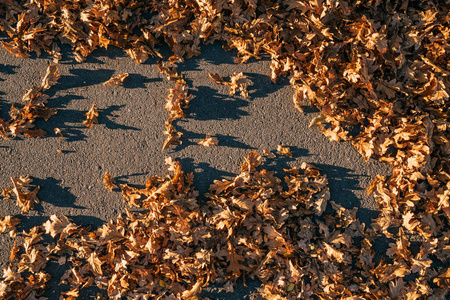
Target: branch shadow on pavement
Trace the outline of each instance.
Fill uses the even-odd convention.
[[[38,197],[41,202],[46,202],[58,207],[62,207],[79,208],[86,208],[75,204],[76,200],[76,196],[70,192],[70,187],[61,187],[60,185],[62,181],[52,177],[48,177],[44,179],[38,178],[33,178],[33,184],[39,185],[41,188],[38,193]],[[42,206],[38,205],[36,211],[42,211]]]
[[[123,57],[127,56],[124,50],[121,49],[114,46],[110,46],[106,49],[101,47],[95,49],[91,54],[84,58],[84,61],[81,63],[96,64],[103,64],[102,58],[107,57],[105,58],[114,59],[118,57]],[[66,64],[80,64],[75,58],[74,52],[69,44],[61,44],[60,42],[59,46],[61,47],[61,52],[63,56],[62,61],[59,63]]]
[[[103,69],[92,70],[81,68],[77,69],[70,69],[69,72],[73,75],[68,75],[62,76],[58,83],[52,90],[53,91],[64,90],[81,87],[86,87],[102,83],[110,79],[113,74],[114,74],[115,70],[109,69]]]
[[[149,88],[145,85],[148,83],[160,82],[164,80],[161,78],[149,78],[140,74],[136,73],[130,73],[127,79],[126,78],[122,87],[131,89],[138,88]]]
[[[65,109],[58,109],[58,113],[46,121],[39,119],[36,122],[36,127],[47,131],[49,133],[43,138],[48,138],[55,137],[54,128],[60,128],[65,141],[72,142],[80,141],[85,139],[84,129],[87,129],[82,123],[85,118],[85,111]],[[99,110],[100,117],[99,118],[99,125],[102,125],[109,129],[113,130],[115,129],[140,131],[141,129],[116,123],[113,119],[115,116],[114,112],[122,108],[125,105],[114,105],[104,109]],[[68,95],[58,98],[58,100],[65,99],[53,107],[58,108],[64,106],[63,102],[69,102],[76,99],[83,99],[83,97],[75,95]]]
[[[124,125],[119,124],[113,121],[112,118],[116,117],[116,115],[112,113],[121,109],[121,108],[125,106],[126,105],[113,105],[103,109],[99,109],[99,124],[103,124],[106,128],[111,129],[132,130],[137,131],[141,131],[141,129],[135,127]]]
[[[85,118],[83,111],[67,109],[64,109],[68,103],[74,100],[78,100],[85,99],[81,96],[75,95],[67,95],[49,100],[49,107],[58,109],[57,114],[53,116],[46,121],[40,118],[36,120],[36,128],[40,128],[47,131],[49,133],[43,138],[48,138],[55,137],[54,129],[59,127],[64,137],[65,141],[72,142],[83,140],[87,137],[86,136],[81,129],[86,127],[81,123]],[[80,125],[73,125],[78,124]]]
[[[6,74],[11,75],[16,73],[15,69],[19,67],[18,66],[3,64],[2,64],[0,68],[0,73],[2,73]]]
[[[210,186],[214,180],[221,180],[227,177],[235,176],[235,174],[225,171],[221,170],[211,167],[209,163],[202,162],[198,163],[194,162],[193,158],[179,158],[180,163],[183,171],[187,173],[193,172],[194,174],[193,184],[195,189],[199,192],[199,200],[204,199],[203,194],[207,193]]]
[[[222,48],[222,44],[219,42],[215,42],[207,45],[203,44],[201,46],[201,53],[199,56],[195,56],[185,60],[181,63],[177,63],[177,68],[180,72],[184,73],[186,71],[199,70],[199,69],[203,63],[217,65],[227,64],[231,64],[235,65],[236,63],[234,62],[237,57],[236,55],[237,51],[226,51]]]
[[[371,219],[374,215],[367,209],[361,209],[361,200],[354,193],[354,191],[363,190],[359,185],[359,179],[363,177],[369,177],[368,175],[354,174],[354,170],[327,164],[313,164],[324,171],[322,172],[327,175],[331,196],[331,200],[339,204],[348,209],[355,207],[358,207],[358,218],[367,225],[371,223]]]
[[[182,150],[182,149],[192,145],[195,145],[199,147],[204,147],[197,144],[200,140],[205,138],[206,133],[199,133],[191,131],[185,130],[181,128],[179,131],[183,133],[182,139],[182,144],[172,148],[172,151],[175,152]],[[218,139],[218,145],[212,147],[225,147],[245,149],[251,150],[256,148],[239,141],[239,137],[229,135],[215,134],[211,134]],[[178,125],[177,129],[180,127]]]
[[[361,207],[360,199],[355,195],[354,191],[363,190],[359,185],[359,179],[362,177],[368,177],[368,175],[354,174],[354,170],[327,164],[310,163],[314,166],[320,169],[322,173],[326,175],[328,179],[328,184],[330,191],[331,200],[341,205],[346,208],[350,209],[354,207],[358,207],[358,218],[367,225],[371,224],[371,220],[377,216],[378,212]],[[283,170],[292,168],[291,164],[296,159],[277,155],[276,159],[266,159],[262,167],[275,173],[274,175],[283,180],[283,186],[286,188],[284,181],[286,174]],[[304,157],[308,156],[308,150],[289,146],[290,149],[293,154],[293,157]]]
[[[115,184],[117,187],[113,190],[118,191],[120,191],[120,189],[119,185],[122,184],[126,184],[134,187],[143,188],[145,185],[145,181],[144,181],[140,183],[129,183],[128,180],[133,177],[143,176],[146,175],[149,177],[150,177],[148,173],[146,172],[138,172],[140,173],[135,173],[127,175],[123,175],[115,177],[113,177],[116,183]]]
[[[202,121],[209,120],[230,120],[228,119],[236,120],[249,114],[248,112],[241,109],[248,106],[249,102],[241,98],[226,96],[218,93],[217,91],[206,86],[199,86],[196,90],[192,90],[191,93],[195,98],[191,101],[196,104],[188,107],[186,119],[193,119]]]

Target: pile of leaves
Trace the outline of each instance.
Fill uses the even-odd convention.
[[[450,103],[449,99],[450,89],[450,1],[361,1],[357,0],[339,1],[328,0],[266,1],[243,0],[225,1],[137,1],[129,0],[107,1],[23,1],[5,0],[0,2],[0,29],[10,37],[9,41],[2,41],[3,47],[15,56],[26,57],[33,52],[40,54],[43,50],[58,60],[61,56],[58,43],[69,43],[80,62],[97,48],[111,45],[122,48],[138,63],[146,61],[150,55],[161,57],[156,47],[163,42],[174,52],[168,61],[172,63],[200,54],[200,44],[222,41],[226,50],[237,49],[238,63],[270,56],[271,79],[275,82],[279,76],[289,76],[294,92],[294,104],[300,111],[304,105],[312,105],[320,109],[320,115],[311,123],[333,141],[350,141],[367,161],[371,158],[391,164],[393,173],[390,177],[377,176],[369,188],[379,205],[380,213],[372,225],[374,232],[395,240],[387,254],[394,262],[380,262],[372,276],[366,270],[355,277],[366,283],[364,293],[372,293],[375,288],[382,296],[389,281],[391,293],[400,291],[403,298],[412,290],[423,296],[431,293],[428,283],[434,276],[437,286],[449,287],[450,268],[438,274],[431,268],[430,254],[446,262],[449,257],[450,221]],[[180,134],[173,128],[172,120],[182,115],[184,105],[190,101],[185,84],[177,83],[167,99],[171,116],[166,124],[167,139],[164,148],[179,143]],[[40,135],[30,129],[29,111],[16,110],[11,121],[1,121],[2,136],[24,133]],[[323,289],[329,282],[341,292],[359,293],[350,280],[341,285],[326,277],[318,277]],[[43,86],[35,89],[27,102],[38,111],[42,109],[41,92],[47,89]],[[233,243],[234,228],[226,249],[238,253],[229,259],[239,260],[245,245]],[[409,235],[420,235],[421,250],[413,255],[408,249]],[[289,232],[289,219],[279,227],[276,220],[269,224],[279,232]],[[164,71],[172,81],[184,80],[168,66]],[[358,251],[369,251],[371,240],[363,237]],[[311,239],[320,241],[324,234],[319,224]],[[216,204],[226,211],[240,209],[226,202]],[[405,283],[402,278],[410,271],[419,277]],[[301,291],[308,291],[308,283],[315,294],[317,286],[306,280]],[[336,274],[337,267],[327,265],[326,274]],[[231,274],[253,271],[230,267]],[[252,211],[252,218],[264,220],[265,216]],[[323,241],[321,250],[326,245],[337,247],[329,241]],[[222,230],[219,220],[215,230]],[[376,274],[387,274],[383,280]],[[330,287],[321,292],[336,291]],[[273,207],[277,214],[281,208],[286,207]],[[227,255],[216,259],[226,261]],[[313,254],[322,259],[327,255]],[[224,80],[212,74],[216,81]],[[267,264],[277,264],[268,258]],[[52,111],[47,109],[45,115],[51,115]],[[248,268],[256,264],[256,257]],[[306,266],[296,259],[301,268]],[[343,252],[342,263],[347,261]],[[353,259],[351,265],[359,265]]]
[[[43,224],[21,234],[22,240],[11,250],[11,261],[0,282],[0,298],[5,299],[37,299],[48,288],[51,277],[47,270],[50,263],[63,265],[68,269],[58,283],[66,288],[61,299],[76,299],[84,288],[94,285],[101,289],[112,299],[197,299],[202,287],[212,283],[222,283],[229,292],[238,278],[244,275],[261,280],[260,295],[266,299],[304,299],[314,297],[322,299],[370,299],[391,298],[414,299],[420,297],[439,299],[445,296],[448,286],[448,274],[439,275],[438,269],[430,267],[430,256],[441,256],[438,243],[427,242],[414,257],[403,232],[399,232],[400,237],[387,254],[394,259],[375,263],[373,245],[378,235],[371,229],[367,229],[356,217],[357,208],[347,209],[330,200],[327,178],[314,166],[304,163],[298,168],[286,170],[285,187],[273,173],[261,168],[262,157],[255,150],[245,158],[240,174],[232,180],[216,181],[211,185],[207,203],[200,203],[197,199],[198,194],[192,187],[193,173],[185,174],[176,160],[166,159],[170,174],[165,177],[154,176],[148,179],[143,189],[120,184],[124,200],[132,208],[144,208],[132,213],[127,207],[126,212],[96,230],[77,226],[66,217],[53,215]],[[402,279],[410,273],[418,273],[416,279],[407,283]]]
[[[41,137],[47,134],[47,132],[41,129],[35,129],[34,121],[38,118],[42,118],[47,120],[58,111],[54,108],[46,107],[46,103],[48,102],[49,96],[43,93],[57,83],[60,77],[57,66],[50,64],[47,69],[44,77],[40,85],[27,90],[21,101],[24,105],[20,108],[16,108],[13,104],[10,109],[10,119],[6,120],[0,119],[0,136],[5,139],[11,136],[17,136],[24,135],[28,137]]]
[[[291,85],[295,88],[294,102],[299,109],[308,104],[321,108],[321,114],[313,123],[332,140],[350,140],[365,159],[374,158],[392,165],[394,174],[389,178],[377,177],[371,188],[382,212],[376,222],[378,229],[388,235],[390,230],[402,226],[409,232],[419,234],[425,238],[440,235],[443,227],[447,226],[450,215],[449,192],[450,188],[449,161],[450,152],[449,131],[449,77],[450,1],[444,1],[259,1],[128,1],[18,1],[9,0],[0,2],[0,29],[9,35],[11,41],[2,41],[3,47],[16,56],[26,57],[33,52],[39,54],[43,51],[60,58],[58,42],[69,43],[73,48],[76,57],[80,62],[97,48],[111,45],[122,48],[138,63],[146,61],[149,56],[161,56],[155,46],[164,42],[174,51],[168,62],[173,63],[200,54],[200,43],[224,42],[224,49],[236,49],[238,54],[237,63],[269,55],[271,59],[272,80],[276,81],[279,76],[291,76]],[[163,148],[179,143],[180,133],[176,132],[170,118],[166,125],[167,140]],[[184,95],[185,91],[178,84],[170,95]]]

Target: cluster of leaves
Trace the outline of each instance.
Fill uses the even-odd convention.
[[[262,157],[254,150],[245,158],[240,174],[231,180],[214,181],[207,196],[208,202],[200,206],[197,200],[198,193],[192,187],[193,175],[182,172],[179,162],[166,158],[170,174],[165,177],[154,176],[148,179],[143,189],[124,184],[120,185],[124,200],[130,207],[145,208],[144,212],[131,212],[127,207],[126,212],[96,230],[77,226],[64,216],[52,215],[47,222],[21,234],[22,242],[15,244],[11,252],[11,263],[4,271],[0,286],[0,298],[5,299],[22,298],[37,299],[48,288],[51,277],[46,268],[50,262],[65,265],[68,269],[59,282],[67,288],[60,299],[74,299],[80,296],[80,291],[92,285],[104,290],[110,299],[196,299],[202,288],[210,283],[222,283],[229,291],[241,275],[259,278],[263,282],[259,294],[266,299],[305,299],[313,297],[324,299],[371,299],[390,298],[415,299],[419,297],[438,300],[446,294],[448,286],[448,276],[430,267],[430,255],[438,256],[438,241],[425,243],[416,256],[412,258],[409,244],[401,230],[396,244],[387,252],[394,260],[375,263],[373,245],[378,235],[372,229],[368,229],[356,218],[357,208],[347,209],[330,200],[327,178],[314,166],[304,163],[298,168],[286,170],[285,187],[273,173],[261,168]],[[412,272],[420,275],[416,280],[406,283],[402,278]],[[112,178],[108,173],[105,177],[106,186],[111,189]],[[4,220],[5,226],[14,226],[20,220]],[[433,281],[441,288],[430,288]]]
[[[4,199],[8,200],[14,198],[16,199],[17,206],[21,207],[23,213],[27,213],[34,208],[34,203],[39,203],[39,198],[38,200],[37,194],[40,189],[40,186],[35,186],[31,183],[32,179],[28,176],[23,176],[23,175],[18,178],[11,178],[13,188],[9,190],[3,187],[1,195]]]
[[[177,132],[174,123],[178,119],[185,117],[185,111],[189,106],[190,101],[194,98],[188,92],[188,88],[182,74],[179,74],[175,66],[169,67],[161,61],[158,61],[158,68],[161,74],[165,74],[169,80],[175,83],[174,88],[170,89],[166,101],[165,107],[169,113],[169,116],[165,123],[165,128],[164,134],[168,136],[164,142],[162,150],[167,150],[172,145],[179,145],[183,142],[180,139],[182,135],[182,132]]]
[[[27,91],[23,97],[21,102],[25,105],[21,108],[17,108],[13,105],[11,106],[9,114],[11,118],[7,120],[0,119],[0,135],[5,139],[12,136],[24,135],[28,137],[41,137],[47,134],[47,132],[41,129],[34,129],[35,125],[33,124],[36,118],[43,118],[47,120],[53,115],[57,113],[57,109],[46,107],[45,105],[50,97],[43,93],[57,83],[60,77],[57,66],[50,64],[47,69],[40,86],[35,86]]]
[[[321,115],[313,123],[332,140],[350,140],[366,159],[373,158],[392,164],[394,174],[389,178],[377,177],[372,189],[382,211],[376,223],[379,229],[389,236],[388,229],[408,224],[406,231],[420,234],[426,238],[439,234],[440,223],[447,225],[450,213],[449,194],[449,94],[449,1],[384,2],[380,1],[255,1],[118,1],[62,1],[56,2],[3,1],[0,5],[0,29],[8,34],[12,40],[1,44],[12,54],[23,57],[32,52],[39,54],[42,50],[54,55],[58,52],[57,42],[70,43],[80,61],[97,48],[112,45],[123,48],[136,62],[141,63],[152,55],[160,56],[155,46],[163,40],[175,54],[169,59],[171,63],[200,54],[200,44],[221,40],[226,49],[238,49],[238,62],[246,62],[252,58],[260,59],[265,52],[271,57],[272,80],[276,82],[277,77],[291,75],[291,84],[295,90],[294,101],[299,110],[307,103],[321,108]],[[179,143],[179,134],[168,121],[165,132],[169,136],[163,148]]]
[[[342,262],[326,266],[326,276],[322,276],[317,261],[306,270],[316,269],[321,286],[327,290],[316,291],[317,286],[306,280],[302,292],[308,291],[309,287],[316,293],[365,293],[370,298],[378,298],[369,294],[394,295],[412,298],[431,293],[428,283],[434,276],[437,286],[448,287],[448,270],[439,276],[430,266],[430,254],[444,261],[449,259],[450,219],[450,120],[449,113],[450,1],[331,1],[261,1],[245,0],[223,1],[72,1],[0,1],[0,29],[8,34],[12,40],[1,44],[12,54],[25,57],[31,52],[39,53],[43,50],[56,57],[60,56],[57,41],[71,43],[79,62],[98,47],[116,46],[122,48],[138,63],[144,62],[150,55],[160,56],[155,47],[162,40],[173,50],[172,63],[200,54],[200,44],[221,40],[226,49],[236,49],[238,53],[237,63],[270,55],[272,80],[276,81],[279,76],[291,76],[290,82],[295,91],[294,102],[298,109],[307,104],[317,106],[322,112],[312,123],[331,139],[351,141],[366,160],[372,158],[391,164],[394,173],[388,178],[378,176],[368,189],[379,203],[380,214],[373,224],[373,230],[395,240],[387,254],[395,263],[382,262],[373,269],[370,240],[366,233],[357,251],[364,251],[359,274],[351,273],[361,282],[343,281],[350,269],[338,269],[343,262],[350,263],[345,257],[347,242],[337,245],[323,239],[321,224],[309,240],[322,242],[320,249],[332,247],[324,253],[315,253],[319,260],[330,256]],[[179,143],[180,133],[175,131],[171,118],[182,116],[184,106],[190,100],[184,85],[177,83],[167,99],[171,116],[166,124],[167,139],[164,148]],[[12,109],[12,122],[1,122],[2,136],[30,131],[28,113]],[[408,249],[408,234],[419,234],[423,239],[421,250],[414,255]],[[240,254],[246,259],[242,245],[230,242],[225,246],[239,264]],[[271,224],[278,233],[290,232],[275,219]],[[402,278],[410,272],[417,273],[417,280],[405,283]],[[222,203],[222,210],[240,209],[228,203]],[[232,274],[252,271],[232,266]],[[343,275],[330,279],[328,274],[338,274],[334,270],[341,270]],[[42,99],[38,90],[29,99]],[[297,291],[298,286],[287,285],[286,290]],[[180,79],[169,74],[172,69],[164,69],[169,78]],[[274,278],[261,276],[267,283]],[[21,127],[10,127],[16,120]],[[364,287],[364,291],[358,290],[353,284]],[[228,257],[223,253],[223,266]],[[339,224],[339,220],[323,224]],[[269,265],[278,264],[268,258]],[[303,268],[302,260],[294,260]]]

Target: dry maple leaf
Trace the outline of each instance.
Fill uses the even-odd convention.
[[[248,97],[248,92],[247,87],[252,83],[242,72],[240,73],[234,73],[230,78],[231,82],[230,87],[230,95],[235,95],[236,91],[240,91],[242,98],[243,96],[246,100]]]
[[[166,129],[163,134],[167,135],[167,137],[163,144],[162,151],[167,150],[170,146],[174,145],[178,145],[182,144],[182,141],[178,140],[181,138],[182,134],[181,132],[177,132],[175,128],[172,124],[172,122],[170,122],[166,121]]]
[[[98,257],[95,252],[92,252],[88,259],[87,260],[91,269],[96,276],[103,275],[102,269],[101,267],[103,263]]]
[[[263,151],[263,155],[270,159],[272,159],[276,157],[275,154],[273,154],[270,150],[266,149],[261,150]]]
[[[106,172],[104,176],[103,181],[106,187],[107,188],[111,190],[112,190],[116,187],[114,178],[107,172]]]
[[[450,268],[446,268],[448,269],[443,273],[437,276],[433,279],[433,282],[443,288],[448,288],[450,285]]]
[[[104,86],[108,85],[111,86],[122,86],[125,80],[129,75],[129,73],[123,73],[119,74],[110,78],[110,79],[103,83]]]
[[[290,151],[290,148],[289,147],[285,147],[280,143],[277,147],[277,153],[281,155],[288,156],[286,157],[291,157],[292,159],[293,155]]]
[[[85,114],[86,118],[86,120],[82,123],[87,127],[92,127],[94,123],[95,124],[98,124],[98,120],[97,117],[99,116],[98,109],[95,104],[93,104],[90,110]]]
[[[56,65],[50,64],[47,69],[46,74],[43,79],[41,85],[42,90],[44,90],[44,91],[48,89],[52,86],[56,84],[59,79],[60,79],[61,75],[56,72],[58,72],[58,68]]]
[[[244,162],[241,168],[241,172],[254,172],[256,169],[261,163],[262,158],[261,157],[257,152],[256,150],[251,152],[244,158]]]
[[[318,193],[314,195],[313,210],[315,214],[319,216],[323,214],[327,205],[327,203],[330,198],[330,192],[328,186]]]
[[[34,208],[34,203],[39,203],[39,199],[37,198],[37,194],[40,188],[39,186],[35,187],[31,186],[32,179],[28,176],[23,176],[23,175],[18,178],[11,178],[13,186],[12,192],[15,196],[17,205],[22,208],[22,213],[27,213]],[[31,190],[29,189],[34,188]]]
[[[237,276],[238,278],[241,274],[241,270],[245,270],[246,268],[242,263],[241,265],[240,261],[244,261],[244,257],[236,253],[234,248],[230,241],[228,241],[227,244],[227,253],[229,264],[229,265],[225,271],[233,276]]]
[[[43,224],[43,226],[47,234],[49,234],[53,237],[55,237],[60,234],[60,239],[63,239],[70,235],[78,230],[78,226],[74,225],[66,216],[61,216],[59,217],[55,215],[51,215],[49,220]]]
[[[27,129],[23,134],[28,137],[40,138],[41,137],[45,136],[47,133],[47,131],[40,129]]]
[[[206,134],[205,138],[201,140],[198,144],[207,147],[209,147],[218,145],[218,140],[217,138],[210,135],[211,134]]]

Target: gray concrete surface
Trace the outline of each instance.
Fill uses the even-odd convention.
[[[220,44],[203,46],[203,54],[178,65],[178,70],[184,74],[191,93],[195,96],[184,120],[177,122],[177,129],[183,133],[182,145],[165,152],[160,151],[164,140],[163,129],[168,113],[164,107],[167,90],[174,85],[160,75],[153,59],[142,65],[137,65],[120,49],[97,50],[82,64],[76,63],[67,48],[58,67],[62,76],[58,84],[48,92],[52,96],[47,105],[58,109],[58,114],[47,121],[41,120],[36,122],[37,127],[49,131],[48,136],[39,139],[17,138],[0,141],[0,158],[1,166],[0,187],[10,187],[10,177],[29,174],[41,188],[38,196],[41,201],[32,212],[24,216],[19,231],[45,222],[50,214],[64,214],[79,224],[97,227],[123,211],[124,205],[120,192],[112,192],[106,189],[102,181],[104,173],[108,171],[120,183],[142,184],[148,176],[167,174],[163,158],[170,156],[180,159],[184,170],[195,173],[195,184],[200,193],[205,193],[213,180],[234,176],[238,172],[244,155],[252,149],[268,148],[274,151],[280,142],[291,148],[294,158],[279,157],[269,162],[266,167],[277,172],[305,161],[321,167],[329,178],[332,199],[348,207],[359,206],[359,217],[367,223],[377,212],[373,198],[366,195],[365,189],[376,174],[389,174],[389,167],[374,161],[366,163],[350,144],[331,142],[314,128],[308,128],[309,123],[318,113],[313,109],[307,109],[305,115],[296,110],[292,101],[293,90],[288,84],[288,79],[282,79],[275,85],[270,80],[269,60],[255,61],[242,65],[234,64],[235,53],[222,51]],[[14,57],[0,48],[0,93],[1,117],[6,118],[11,104],[18,103],[27,89],[40,82],[50,61],[49,57],[22,59]],[[250,99],[246,100],[239,96],[228,96],[228,87],[216,85],[207,75],[212,71],[226,77],[236,72],[244,72],[254,83],[250,88]],[[94,102],[100,110],[99,124],[90,129],[83,126],[84,115]],[[6,233],[0,236],[0,268],[7,265],[12,241]],[[130,75],[124,87],[106,87],[101,84],[112,76],[127,71]],[[13,201],[0,201],[0,215],[18,215],[20,210]],[[218,137],[219,145],[211,149],[196,144],[207,132]],[[233,299],[241,299],[250,294],[249,289],[240,287]],[[60,128],[66,139],[61,139],[53,133],[55,127]],[[218,294],[210,298],[229,299],[229,295]]]

